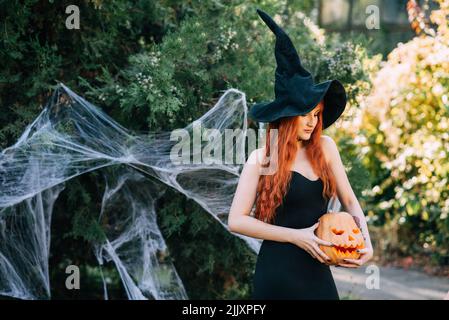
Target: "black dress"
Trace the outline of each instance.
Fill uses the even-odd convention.
[[[253,281],[253,299],[317,299],[321,300],[328,299],[339,299],[337,291],[330,267],[313,258],[308,252],[291,243],[267,240],[263,240],[257,259]],[[277,208],[273,224],[285,227],[296,228],[308,228],[315,224],[322,215],[327,212],[328,201],[322,196],[323,184],[322,179],[310,180],[298,172],[293,171],[290,186],[284,198],[283,204]]]

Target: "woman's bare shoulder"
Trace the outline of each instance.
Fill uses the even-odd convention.
[[[250,154],[247,160],[248,165],[249,164],[256,165],[257,168],[260,168],[260,164],[265,156],[265,147],[261,147],[263,148],[254,149]]]
[[[337,146],[335,142],[331,137],[326,135],[322,135],[321,138],[322,148],[327,162],[328,162],[332,159],[334,159],[337,155],[338,157],[338,150]]]

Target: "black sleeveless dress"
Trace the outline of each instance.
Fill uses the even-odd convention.
[[[297,299],[338,300],[339,298],[335,283],[331,272],[330,267],[313,258],[310,254],[301,248],[291,243],[267,240],[263,240],[257,259],[253,281],[253,288],[252,299],[265,299],[270,300],[283,299],[288,300]],[[327,212],[328,201],[322,196],[323,184],[322,179],[310,180],[298,172],[293,170],[290,186],[284,198],[284,203],[277,208],[273,224],[285,227],[296,228],[308,228],[315,224],[322,215]]]

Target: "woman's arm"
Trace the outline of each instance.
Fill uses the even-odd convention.
[[[253,150],[241,173],[236,192],[232,203],[228,220],[228,227],[230,231],[256,238],[281,242],[289,242],[301,248],[306,251],[314,258],[323,263],[328,263],[329,258],[319,247],[319,245],[332,246],[332,243],[320,239],[316,236],[314,231],[318,227],[318,223],[308,228],[298,229],[283,227],[269,224],[249,215],[254,203],[261,170],[260,163],[264,156],[265,148]]]
[[[337,146],[332,138],[323,135],[322,138],[323,145],[327,159],[327,161],[336,179],[338,197],[340,200],[346,212],[350,213],[360,228],[365,240],[365,245],[372,257],[372,245],[365,216],[359,203],[353,191],[345,171]],[[370,256],[365,258],[371,258]]]
[[[238,185],[232,203],[228,219],[228,226],[230,231],[260,239],[272,240],[282,242],[291,242],[292,239],[291,228],[278,226],[266,223],[250,215],[256,196],[257,187],[260,175],[260,164],[263,158],[265,149],[261,148],[253,151],[248,158],[241,173]]]

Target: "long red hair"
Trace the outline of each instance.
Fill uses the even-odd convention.
[[[266,137],[265,156],[267,161],[261,166],[266,167],[270,165],[270,131],[277,128],[277,141],[282,142],[277,145],[278,152],[277,169],[274,174],[265,175],[261,175],[259,180],[257,189],[255,217],[268,223],[272,222],[276,212],[276,208],[280,206],[289,186],[293,172],[291,170],[293,164],[299,147],[297,138],[299,122],[299,116],[282,118],[278,121],[269,123],[266,133]],[[313,131],[309,140],[303,140],[303,146],[305,147],[306,157],[311,164],[315,174],[321,178],[324,186],[322,196],[328,200],[336,194],[336,184],[335,179],[326,162],[322,149],[321,141],[322,127],[322,112],[319,113],[317,124]],[[321,103],[321,111],[323,107]]]

